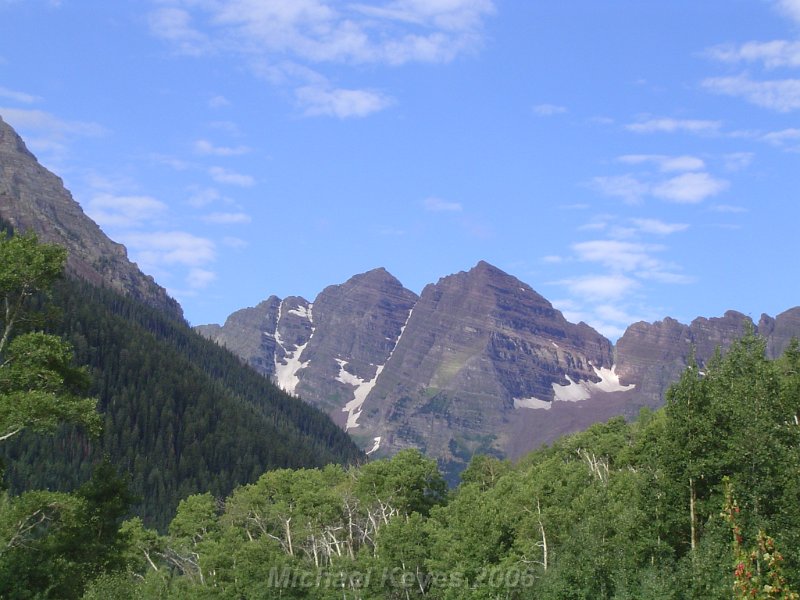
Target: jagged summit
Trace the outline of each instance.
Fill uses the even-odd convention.
[[[108,286],[167,312],[172,316],[183,319],[181,307],[151,277],[144,274],[128,259],[125,247],[109,239],[94,221],[87,216],[65,188],[61,179],[42,166],[28,149],[19,135],[0,116],[0,216],[20,231],[33,231],[44,241],[60,244],[68,249],[67,271],[96,285]]]
[[[469,269],[448,275],[425,287],[418,298],[384,268],[376,268],[324,289],[312,303],[298,298],[270,298],[256,307],[233,313],[223,326],[203,326],[202,333],[230,347],[285,388],[324,409],[368,451],[380,455],[408,447],[420,447],[456,472],[476,451],[516,456],[555,438],[618,414],[635,415],[641,406],[659,406],[667,386],[679,376],[693,347],[703,360],[741,335],[750,321],[740,313],[730,311],[720,318],[697,318],[688,326],[668,317],[657,323],[635,323],[620,339],[616,347],[586,323],[573,324],[545,298],[527,284],[484,260]],[[772,356],[780,353],[792,335],[800,335],[800,307],[774,317],[763,316],[758,327],[767,338]]]

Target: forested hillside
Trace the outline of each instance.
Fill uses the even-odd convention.
[[[458,488],[448,495],[434,461],[412,450],[360,467],[272,471],[220,502],[210,494],[195,495],[182,502],[166,536],[159,536],[132,520],[123,527],[131,541],[128,572],[105,576],[92,584],[87,598],[228,598],[403,599],[418,598],[654,599],[796,598],[800,583],[800,351],[796,341],[779,361],[766,360],[762,339],[749,334],[702,372],[691,366],[669,393],[666,407],[656,412],[645,411],[635,423],[616,418],[529,455],[516,465],[490,457],[474,457]]]
[[[6,484],[14,491],[43,488],[71,490],[87,480],[94,464],[104,456],[131,478],[131,489],[139,498],[133,510],[152,526],[166,526],[180,499],[190,494],[207,491],[224,498],[238,484],[254,481],[268,468],[322,466],[331,462],[348,463],[360,460],[362,455],[346,434],[319,411],[286,394],[248,368],[229,352],[195,334],[187,325],[133,299],[68,278],[58,282],[47,305],[47,329],[73,344],[76,364],[89,366],[91,384],[88,394],[97,398],[103,422],[102,433],[96,440],[75,429],[65,427],[53,437],[24,433],[2,444],[6,463]]]

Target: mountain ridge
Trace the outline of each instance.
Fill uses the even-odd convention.
[[[666,390],[685,367],[693,351],[700,365],[711,359],[717,347],[725,348],[749,327],[764,334],[773,357],[780,353],[792,337],[800,335],[800,306],[775,316],[762,315],[758,325],[738,311],[728,311],[721,317],[697,317],[687,326],[669,317],[654,323],[633,323],[614,345],[586,323],[571,323],[545,298],[527,284],[487,262],[481,260],[468,270],[441,277],[424,288],[418,297],[382,267],[351,277],[344,283],[326,287],[314,301],[307,301],[309,335],[298,338],[292,349],[292,392],[321,408],[354,437],[363,450],[382,457],[408,447],[421,448],[455,472],[476,452],[515,457],[559,437],[615,415],[635,416],[642,407],[660,407]],[[266,345],[244,347],[228,332],[243,325],[242,315],[256,308],[234,312],[223,326],[199,326],[198,330],[240,354],[249,364],[280,362]],[[371,351],[357,340],[368,339],[367,323],[352,316],[373,314],[382,301],[385,308],[380,322],[391,323],[390,334],[381,337],[380,352]],[[405,299],[395,307],[381,286],[365,287],[364,282],[377,278],[394,286],[390,297]],[[341,296],[337,318],[317,318],[331,311],[326,306],[329,296]],[[275,334],[263,329],[260,334],[267,340]],[[285,300],[270,296],[269,302],[282,304]],[[356,360],[352,348],[362,349]]]
[[[0,216],[19,232],[34,231],[41,241],[59,244],[68,250],[66,271],[95,285],[109,287],[164,311],[172,317],[184,320],[182,308],[152,277],[141,272],[136,264],[129,260],[125,246],[111,240],[91,218],[87,216],[63,184],[63,180],[41,165],[15,130],[0,117]]]

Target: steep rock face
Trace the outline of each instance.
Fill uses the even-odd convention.
[[[793,338],[800,339],[800,307],[796,307],[779,314],[774,318],[764,314],[762,315],[758,325],[758,332],[767,339],[767,355],[771,358],[775,358],[781,355]]]
[[[612,350],[610,342],[585,324],[571,325],[552,305],[527,285],[483,261],[468,272],[457,273],[425,288],[413,309],[402,337],[364,405],[363,432],[379,442],[380,451],[389,453],[408,446],[421,447],[439,459],[454,466],[465,463],[475,451],[507,454],[517,442],[511,432],[520,412],[544,413],[554,401],[570,399],[564,390],[581,391],[582,398],[589,398],[592,386],[602,384],[601,373],[612,373]],[[532,449],[539,440],[531,439],[522,444]]]
[[[62,245],[68,249],[67,271],[94,284],[107,286],[165,311],[175,318],[183,319],[181,307],[150,277],[142,273],[135,264],[128,260],[125,247],[110,240],[85,213],[64,187],[61,179],[43,167],[12,128],[0,118],[0,216],[18,230],[35,232],[41,240]]]
[[[341,426],[349,429],[357,427],[362,405],[394,348],[417,298],[416,294],[404,288],[396,278],[382,268],[356,275],[343,284],[326,287],[311,304],[301,297],[291,297],[281,300],[274,296],[254,307],[238,311],[229,316],[224,325],[205,325],[195,328],[202,334],[231,349],[264,375],[270,377],[285,390],[302,397],[327,411]]]
[[[718,348],[724,351],[750,328],[765,338],[768,356],[775,359],[784,351],[793,337],[800,337],[800,307],[783,312],[776,319],[764,314],[756,327],[750,318],[740,312],[727,311],[723,317],[715,318],[698,317],[688,326],[669,318],[653,323],[640,322],[631,325],[617,342],[616,351],[619,375],[622,382],[634,382],[638,387],[637,396],[647,405],[655,407],[663,404],[664,395],[670,384],[676,381],[689,362],[692,353],[701,368],[713,357]]]
[[[585,323],[573,324],[527,284],[482,261],[471,270],[448,276],[426,287],[419,298],[381,268],[324,289],[311,304],[300,298],[271,298],[255,307],[232,314],[223,326],[204,326],[200,331],[232,349],[279,385],[325,410],[370,454],[387,455],[407,447],[420,448],[436,458],[452,477],[477,452],[515,457],[563,435],[616,415],[635,416],[642,406],[660,407],[667,387],[679,378],[693,351],[701,366],[754,325],[747,316],[731,310],[718,318],[697,318],[688,326],[668,317],[661,322],[632,324],[615,347]],[[763,315],[757,330],[766,337],[769,356],[779,356],[792,337],[800,336],[800,307],[774,317]]]
[[[238,310],[230,315],[223,326],[217,325],[203,325],[196,327],[197,332],[227,348],[242,358],[257,371],[266,376],[272,376],[275,372],[274,355],[274,349],[268,353],[270,360],[266,361],[263,345],[267,343],[264,332],[270,332],[270,339],[274,340],[275,325],[281,300],[274,295],[256,306]]]
[[[417,295],[407,289],[382,267],[353,277],[343,284],[326,287],[314,300],[313,309],[315,331],[301,357],[304,365],[299,374],[298,394],[328,411],[333,418],[348,429],[357,428],[363,403],[375,384],[402,333],[410,312],[417,300]]]

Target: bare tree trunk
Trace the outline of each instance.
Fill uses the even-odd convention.
[[[696,548],[697,541],[696,520],[696,491],[694,483],[694,479],[690,477],[689,479],[690,493],[690,545],[693,555]]]

